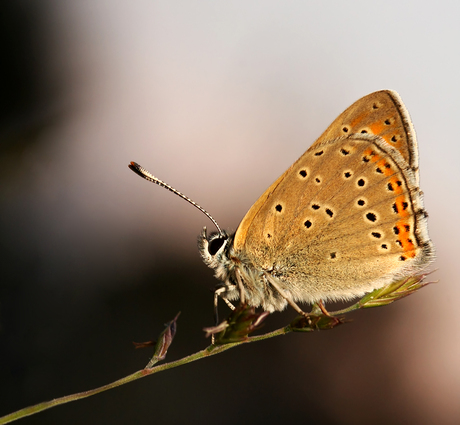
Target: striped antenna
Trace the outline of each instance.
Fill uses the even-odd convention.
[[[134,172],[143,178],[164,188],[172,192],[180,197],[198,209],[208,217],[213,223],[217,227],[218,232],[222,237],[222,231],[216,221],[206,210],[189,198],[171,186],[159,179],[154,176],[140,165],[134,162],[131,162],[128,167]]]

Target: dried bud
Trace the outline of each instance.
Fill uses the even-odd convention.
[[[301,315],[296,317],[289,326],[293,331],[302,332],[307,332],[317,330],[322,330],[331,329],[345,322],[343,318],[322,314],[310,314],[309,316],[305,316]]]
[[[211,335],[215,336],[214,344],[220,345],[247,340],[248,334],[261,327],[263,320],[270,314],[267,312],[256,313],[254,308],[244,304],[239,306],[234,310],[233,310],[228,319],[216,326],[204,329],[208,338]]]
[[[146,369],[151,368],[155,364],[165,358],[168,350],[176,333],[177,327],[176,322],[180,314],[179,312],[174,319],[166,324],[165,323],[166,328],[164,330],[159,336],[155,346],[154,354],[149,362],[146,367]]]

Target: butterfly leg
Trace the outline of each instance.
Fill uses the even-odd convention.
[[[221,295],[223,293],[228,289],[226,287],[222,287],[217,289],[214,292],[214,314],[215,326],[217,327],[219,324],[218,305],[218,301],[220,297],[227,305],[231,310],[235,310],[235,306],[226,298]],[[215,336],[216,335],[212,334],[211,339],[211,343],[214,344],[215,340]]]
[[[245,299],[243,283],[241,277],[240,273],[241,273],[237,268],[235,274],[236,275],[238,286],[239,291],[240,295],[240,302],[241,304],[245,304]]]
[[[227,298],[223,297],[220,298],[227,304],[227,305],[231,310],[235,310],[236,308]]]
[[[235,306],[225,297],[220,294],[224,293],[227,289],[226,287],[220,287],[214,291],[214,315],[215,323],[216,327],[219,323],[218,308],[218,301],[220,297],[227,305],[231,310],[235,310]]]
[[[325,306],[322,300],[320,300],[317,304],[323,314],[328,317],[332,317],[325,307]]]
[[[225,291],[225,289],[226,288],[222,287],[217,289],[214,291],[214,321],[216,326],[217,326],[219,322],[218,311],[218,300],[219,298],[221,293]]]
[[[291,297],[286,294],[285,292],[278,284],[269,273],[265,273],[265,277],[269,282],[276,290],[288,303],[296,312],[303,316],[305,316],[310,322],[309,315],[309,314],[305,312],[293,301]]]

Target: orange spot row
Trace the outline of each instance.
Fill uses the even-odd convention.
[[[382,170],[385,176],[389,176],[393,174],[393,172],[391,169],[391,167],[387,167],[388,163],[383,159],[382,159],[377,163],[378,167]]]
[[[404,218],[408,217],[410,214],[410,212],[408,208],[408,204],[406,200],[405,196],[398,196],[395,203],[397,207],[398,212],[398,216],[399,215]]]
[[[364,152],[364,156],[370,157],[371,162],[378,162],[377,166],[381,169],[385,176],[389,176],[393,174],[393,171],[392,171],[390,166],[388,166],[388,162],[378,154],[374,152],[371,148],[367,148]],[[393,182],[397,183],[397,179]],[[401,192],[396,192],[399,193]]]
[[[380,155],[376,154],[371,148],[367,148],[364,152],[363,154],[366,156],[369,156],[371,161],[374,162],[376,162],[381,158]]]
[[[379,135],[383,130],[385,127],[381,122],[377,122],[373,124],[369,126],[369,127],[373,134]]]
[[[415,252],[416,247],[410,237],[410,226],[406,220],[400,220],[396,225],[398,232],[398,240],[406,256],[413,258],[416,256],[416,250]]]
[[[394,176],[389,179],[389,183],[392,185],[394,193],[398,195],[403,193],[403,188],[401,182],[397,176]]]

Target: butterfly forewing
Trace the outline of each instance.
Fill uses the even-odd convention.
[[[408,112],[399,96],[396,92],[389,90],[385,90],[372,93],[360,99],[348,108],[335,120],[315,143],[314,146],[328,140],[333,140],[337,138],[355,133],[377,135],[381,137],[390,145],[396,148],[400,153],[410,168],[417,172],[417,185],[418,183],[418,157],[416,137],[415,132]]]

